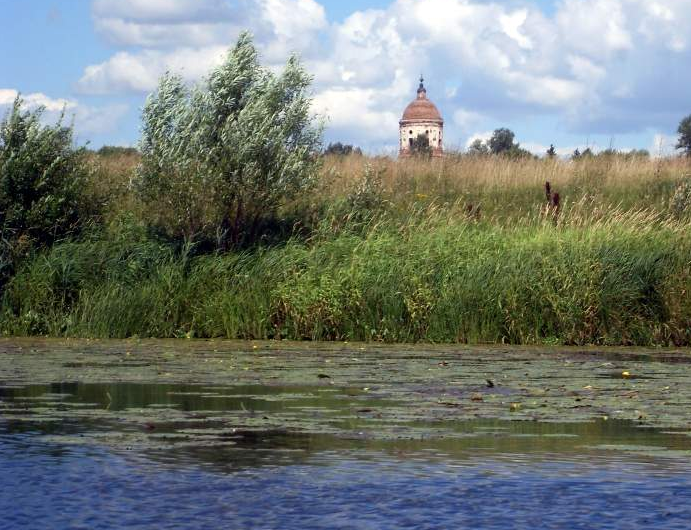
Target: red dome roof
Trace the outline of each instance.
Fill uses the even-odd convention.
[[[420,85],[418,89],[418,93],[417,98],[410,103],[406,108],[400,123],[418,121],[443,123],[443,120],[439,111],[435,105],[427,98],[426,90],[421,79]]]

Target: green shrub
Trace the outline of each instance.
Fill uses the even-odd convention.
[[[687,176],[681,180],[674,191],[671,202],[671,209],[674,215],[678,218],[680,218],[688,214],[691,209],[691,176]]]
[[[62,116],[54,126],[42,124],[43,108],[32,111],[22,109],[22,100],[18,97],[0,125],[0,286],[13,268],[17,260],[28,253],[33,247],[49,245],[59,239],[78,233],[90,220],[95,212],[91,211],[83,193],[87,172],[83,160],[84,150],[74,148],[72,128],[64,125]]]
[[[140,146],[142,161],[138,170],[137,189],[146,206],[147,215],[152,223],[170,237],[192,241],[214,241],[217,247],[225,249],[256,240],[261,228],[283,202],[310,188],[314,182],[319,164],[321,128],[315,125],[310,113],[311,101],[307,94],[311,80],[295,57],[290,57],[282,74],[276,75],[259,64],[257,52],[248,34],[243,34],[222,65],[212,71],[204,85],[189,89],[178,76],[166,75],[161,79],[157,91],[148,98],[143,111],[143,134]]]

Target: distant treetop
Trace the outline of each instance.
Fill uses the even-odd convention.
[[[360,156],[363,154],[361,149],[359,147],[348,144],[344,144],[340,142],[336,142],[334,143],[330,143],[324,152],[324,155],[347,156],[353,154]]]
[[[139,151],[134,147],[112,146],[107,145],[102,147],[96,151],[98,155],[105,156],[127,155],[128,156],[138,155]]]
[[[691,157],[691,115],[689,115],[684,118],[680,121],[677,131],[679,135],[678,141],[676,147],[676,149],[682,150],[683,154],[688,157]]]

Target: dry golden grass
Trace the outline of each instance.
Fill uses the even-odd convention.
[[[371,158],[354,155],[346,157],[328,157],[324,159],[323,174],[318,193],[322,200],[331,200],[348,195],[355,188],[367,164],[381,172],[382,191],[388,200],[395,205],[403,207],[421,203],[447,204],[462,208],[478,207],[485,216],[500,220],[534,217],[545,204],[544,183],[550,182],[552,190],[560,194],[563,210],[572,207],[589,216],[604,211],[652,210],[658,212],[668,212],[671,195],[681,179],[691,174],[691,166],[688,160],[681,158],[654,159],[621,155],[591,157],[575,161],[555,159],[512,159],[493,157],[448,156],[440,160]]]
[[[105,220],[109,221],[121,213],[126,212],[138,212],[139,207],[131,189],[131,184],[141,157],[133,153],[121,153],[109,155],[101,155],[94,153],[89,153],[86,162],[90,170],[89,188],[87,192],[99,202],[105,205],[104,212]]]
[[[658,159],[620,155],[591,157],[575,161],[555,159],[512,159],[497,157],[447,156],[441,159],[398,159],[352,155],[324,157],[318,188],[309,197],[303,196],[293,206],[299,209],[306,205],[322,212],[338,202],[351,196],[362,181],[366,166],[380,174],[382,196],[394,210],[405,217],[411,211],[425,210],[433,217],[440,215],[455,217],[470,213],[471,217],[502,224],[543,220],[546,216],[545,182],[550,182],[552,190],[561,194],[560,222],[579,224],[607,219],[631,212],[649,212],[654,216],[667,216],[672,195],[680,180],[691,174],[691,164],[688,159],[671,157]],[[118,153],[106,155],[90,154],[89,163],[92,168],[91,192],[107,204],[106,219],[111,219],[123,212],[144,213],[131,192],[131,185],[140,156],[130,153]]]
[[[542,187],[547,180],[557,187],[579,183],[583,179],[597,179],[599,186],[614,187],[626,187],[663,180],[677,180],[691,169],[688,160],[681,158],[665,158],[659,159],[619,156],[586,158],[578,161],[534,159],[512,159],[497,157],[450,156],[442,159],[407,159],[373,158],[353,155],[345,157],[325,157],[323,172],[332,191],[336,194],[349,187],[351,179],[361,175],[365,164],[370,164],[384,171],[384,183],[388,192],[393,193],[402,187],[409,187],[411,182],[431,186],[431,191],[440,187],[454,189],[460,193],[467,190],[512,189]]]

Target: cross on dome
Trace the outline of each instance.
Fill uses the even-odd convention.
[[[418,90],[417,89],[418,98],[422,99],[426,98],[426,90],[424,86],[424,78],[422,74],[421,74],[420,78],[420,82]]]

